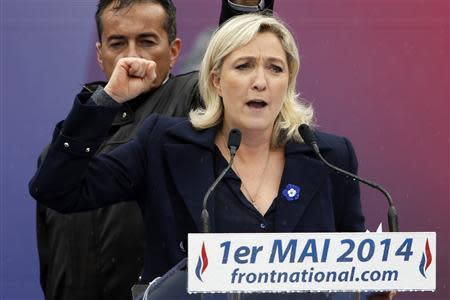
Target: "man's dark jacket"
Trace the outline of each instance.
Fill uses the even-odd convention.
[[[130,287],[138,281],[144,265],[144,228],[141,213],[135,201],[119,203],[109,207],[87,212],[63,215],[41,205],[37,206],[37,235],[40,265],[40,277],[41,285],[47,300],[94,299],[131,299]],[[172,77],[162,86],[131,101],[127,102],[116,116],[105,141],[96,153],[105,153],[128,141],[134,137],[143,121],[149,114],[154,113],[170,116],[186,116],[191,109],[197,107],[201,102],[197,87],[197,71]],[[223,0],[220,23],[241,12],[234,10]],[[83,98],[88,97],[96,88],[96,84],[86,86],[79,96]],[[266,8],[273,9],[273,0],[266,0]]]
[[[134,201],[123,203],[89,212],[63,215],[38,204],[38,243],[40,255],[41,275],[41,283],[47,299],[130,299],[130,287],[137,282],[143,268],[144,244],[144,232],[141,213]],[[200,100],[197,90],[197,72],[193,72],[173,77],[161,87],[149,93],[144,94],[124,105],[122,110],[117,115],[108,133],[107,139],[98,150],[98,154],[107,152],[133,138],[145,118],[152,112],[172,116],[186,116],[191,107],[199,106]],[[85,89],[78,97],[88,97],[91,93]],[[96,86],[92,85],[87,89],[94,90]]]

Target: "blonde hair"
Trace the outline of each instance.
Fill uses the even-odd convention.
[[[281,110],[275,121],[271,143],[274,148],[283,145],[289,140],[302,141],[297,129],[300,124],[304,123],[310,125],[313,119],[313,110],[311,106],[299,101],[296,89],[296,82],[300,64],[299,54],[294,37],[282,22],[275,17],[258,14],[245,14],[231,19],[217,29],[211,39],[201,64],[199,78],[199,89],[204,102],[204,107],[191,111],[189,115],[193,127],[199,130],[209,128],[220,124],[223,120],[223,103],[213,83],[212,78],[213,73],[219,74],[224,60],[233,51],[246,45],[260,33],[271,32],[278,37],[286,54],[289,71],[289,79],[287,91],[284,98]]]

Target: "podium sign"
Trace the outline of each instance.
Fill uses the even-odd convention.
[[[189,234],[188,239],[188,293],[220,293],[243,292],[247,293],[286,292],[377,291],[434,291],[436,284],[436,234],[432,232],[366,233],[261,233]]]

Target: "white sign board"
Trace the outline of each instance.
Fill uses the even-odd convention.
[[[188,293],[238,292],[286,292],[355,291],[434,291],[436,284],[436,236],[435,232],[395,233],[264,233],[188,234]]]

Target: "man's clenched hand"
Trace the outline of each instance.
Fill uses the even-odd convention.
[[[153,61],[135,57],[120,58],[115,66],[110,79],[104,89],[104,91],[118,103],[123,103],[134,98],[143,93],[149,90],[155,86],[156,76],[156,63]]]

